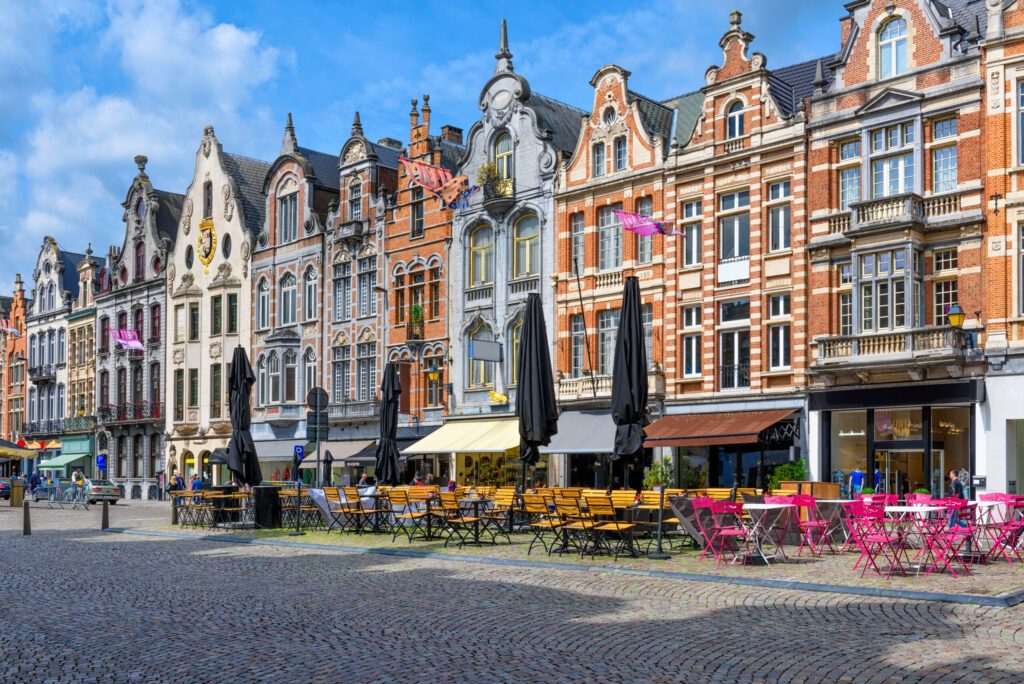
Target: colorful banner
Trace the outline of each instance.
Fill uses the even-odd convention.
[[[412,182],[416,184],[440,199],[447,207],[455,209],[468,207],[470,198],[478,190],[477,186],[470,186],[467,176],[452,177],[451,172],[446,169],[422,162],[414,161],[400,156],[400,161],[403,165]]]
[[[8,318],[2,318],[0,321],[0,332],[9,333],[13,335],[17,338],[20,338],[21,336],[12,320]]]
[[[135,330],[111,329],[111,336],[114,343],[124,349],[143,351],[145,348],[138,336],[138,334]]]
[[[650,217],[639,214],[617,210],[613,210],[622,222],[623,228],[642,236],[647,236],[656,234],[669,235],[682,235],[681,232],[675,229],[667,230],[662,223],[653,221]]]

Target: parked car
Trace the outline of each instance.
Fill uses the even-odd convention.
[[[85,484],[90,504],[94,504],[100,501],[106,500],[111,502],[111,504],[116,504],[119,499],[123,497],[123,491],[116,485],[108,480],[100,480],[86,480]]]
[[[0,478],[0,498],[5,500],[9,500],[11,495],[11,491],[10,482],[9,478]]]
[[[65,488],[70,486],[70,480],[60,480],[49,478],[51,479],[44,479],[33,491],[31,495],[33,500],[37,502],[49,500],[51,492],[56,492],[60,488]]]

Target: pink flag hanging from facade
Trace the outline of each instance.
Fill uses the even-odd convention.
[[[7,318],[2,318],[0,321],[0,332],[10,333],[16,337],[20,338],[21,336],[16,327],[11,319]]]
[[[647,236],[656,234],[669,235],[683,235],[680,231],[673,229],[668,231],[662,223],[653,221],[650,217],[636,213],[614,210],[614,213],[619,217],[623,224],[623,228],[642,236]]]
[[[116,329],[111,329],[111,336],[114,343],[122,348],[127,349],[143,351],[145,347],[138,337],[138,333],[134,330]]]
[[[451,172],[446,169],[421,162],[414,161],[400,156],[400,160],[413,182],[434,194],[438,195],[442,189],[452,178]]]

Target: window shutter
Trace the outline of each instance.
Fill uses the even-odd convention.
[[[398,366],[398,374],[402,390],[400,397],[399,413],[404,414],[409,414],[412,412],[411,407],[412,406],[411,397],[413,389],[411,380],[412,376],[410,363],[400,363]]]

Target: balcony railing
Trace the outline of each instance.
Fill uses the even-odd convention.
[[[96,426],[96,417],[92,415],[86,415],[82,416],[77,416],[64,419],[64,433],[81,433],[92,432]]]
[[[483,195],[483,207],[487,210],[502,213],[514,204],[515,200],[515,185],[513,177],[512,178],[498,179],[484,183],[482,187]]]
[[[32,381],[38,383],[52,381],[55,379],[56,371],[56,366],[51,364],[29,367],[28,372],[29,376]]]
[[[63,433],[64,429],[64,419],[51,419],[49,420],[31,421],[25,424],[23,432],[26,436],[31,435],[55,435]]]
[[[749,364],[735,364],[733,365],[723,365],[719,366],[720,389],[725,390],[746,388],[750,386],[750,368]]]
[[[330,404],[328,407],[328,413],[329,419],[340,420],[367,419],[378,415],[379,411],[379,403],[376,399],[364,401],[352,401]]]
[[[357,239],[361,238],[368,233],[366,219],[361,218],[342,222],[337,225],[337,237],[342,240],[349,239]]]
[[[744,138],[736,138],[738,139],[727,140],[724,144],[724,148],[726,153],[730,153],[739,151],[744,149]]]
[[[424,322],[422,318],[415,320],[410,320],[406,325],[406,338],[410,341],[418,341],[424,339]]]
[[[152,402],[145,401],[136,403],[111,404],[100,406],[97,413],[97,419],[100,424],[111,424],[141,422],[155,420],[162,420],[164,416],[164,404],[160,402]]]
[[[595,278],[595,285],[597,289],[612,288],[621,288],[623,281],[623,274],[621,270],[616,270],[597,274]]]
[[[485,305],[490,302],[493,296],[493,285],[485,285],[472,287],[465,290],[465,296],[467,305]]]
[[[566,402],[610,398],[612,390],[612,375],[584,375],[579,377],[561,377],[556,384],[556,392],[558,400]],[[660,370],[653,370],[648,372],[648,388],[650,397],[663,397],[665,392],[664,373]]]
[[[967,346],[965,333],[947,326],[938,326],[899,331],[828,337],[816,340],[818,353],[813,366],[838,365],[857,362],[861,357],[873,357],[876,363],[880,357],[890,357],[894,360],[900,361],[928,357],[948,357],[960,355]]]
[[[845,233],[850,229],[851,223],[851,215],[849,211],[833,215],[828,218],[828,224],[829,234],[841,234]]]
[[[839,214],[829,217],[829,234],[844,233],[848,231],[872,228],[892,224],[897,225],[915,223],[920,224],[955,216],[961,212],[961,193],[957,191],[932,196],[925,198],[913,193],[909,193],[850,204],[850,214]]]
[[[514,297],[523,297],[530,293],[539,291],[539,276],[531,276],[510,281],[509,284],[509,293]]]

